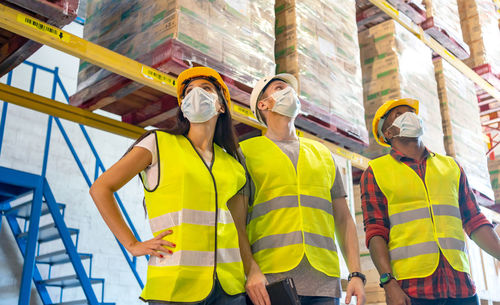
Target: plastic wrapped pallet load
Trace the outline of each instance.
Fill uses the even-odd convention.
[[[168,60],[172,50],[166,50],[167,43],[172,40],[179,42],[173,54],[176,60],[211,66],[225,75],[251,87],[260,77],[274,72],[274,7],[264,0],[216,0],[212,1],[196,0],[132,0],[128,1],[90,0],[87,7],[87,17],[84,33],[84,38],[119,53],[138,60],[145,64],[162,69],[161,64]],[[111,73],[82,61],[79,73],[79,90],[89,87],[106,78]],[[101,84],[96,90],[112,86],[114,84]]]
[[[432,60],[432,51],[410,32],[393,20],[389,20],[360,33],[359,38],[361,49],[361,57],[364,93],[364,99],[367,127],[371,130],[372,120],[377,109],[387,100],[401,98],[413,98],[419,100],[419,113],[424,123],[424,128],[423,142],[431,151],[444,154],[445,152],[437,86],[434,74],[434,68]],[[376,144],[370,132],[370,146],[362,153],[371,158],[377,157],[388,153],[389,149]]]
[[[277,73],[286,72],[294,74],[299,80],[303,114],[335,126],[353,135],[366,144],[369,137],[365,126],[362,98],[361,73],[359,59],[359,48],[357,36],[355,1],[323,0],[305,0],[301,1],[289,0],[277,0],[275,5],[276,9],[276,44],[275,48],[277,69]]]
[[[474,87],[474,83],[447,62],[441,59],[434,59],[436,77],[441,105],[441,111],[444,135],[444,141],[447,154],[453,157],[463,168],[466,174],[471,187],[491,199],[494,199],[494,196],[488,171],[488,163],[486,155],[486,144],[483,140],[483,136],[476,96]]]
[[[469,59],[463,60],[470,68],[475,68],[484,64],[489,64],[494,73],[500,73],[500,32],[498,23],[499,15],[492,0],[457,0],[464,40],[470,46],[471,55]]]
[[[426,11],[427,20],[421,24],[426,33],[427,33],[433,37],[452,53],[460,59],[465,59],[469,57],[470,53],[468,45],[464,43],[460,21],[458,6],[456,1],[442,0],[423,0]]]

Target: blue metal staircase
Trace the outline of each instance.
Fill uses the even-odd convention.
[[[104,279],[92,277],[92,254],[77,252],[79,230],[74,228],[68,228],[64,221],[64,215],[65,205],[56,203],[47,181],[44,177],[28,173],[0,167],[0,197],[2,202],[0,206],[1,215],[6,218],[8,224],[13,233],[18,246],[25,259],[25,266],[23,270],[33,268],[33,282],[44,304],[69,304],[73,305],[82,304],[115,304],[113,303],[104,303]],[[76,287],[81,287],[86,299],[76,300],[64,300],[64,290]],[[63,276],[52,277],[51,272],[53,267],[65,264],[71,264],[75,273]],[[47,253],[40,253],[41,244],[60,240],[63,246],[60,250]],[[47,291],[52,288],[60,288],[59,300],[54,302]],[[31,286],[31,278],[23,278],[21,286],[26,285]],[[39,265],[46,265],[48,270],[44,276]],[[88,272],[84,269],[83,260],[89,260]],[[96,295],[93,286],[100,286],[100,293]],[[40,226],[42,220],[49,223]]]
[[[39,294],[43,304],[63,304],[70,305],[89,304],[94,305],[115,303],[104,303],[104,278],[92,278],[92,253],[77,253],[79,230],[75,228],[68,228],[64,220],[65,205],[56,202],[46,178],[47,165],[53,121],[55,122],[83,177],[88,187],[92,185],[91,176],[94,181],[105,168],[84,126],[79,126],[95,159],[94,174],[90,175],[85,169],[71,141],[60,120],[56,117],[49,116],[48,120],[43,163],[40,175],[20,171],[0,166],[0,231],[1,229],[1,218],[5,217],[24,259],[24,261],[18,305],[30,305],[31,287],[33,282]],[[55,99],[56,91],[60,90],[68,102],[69,96],[58,74],[58,68],[50,69],[25,60],[24,64],[32,67],[31,83],[29,91],[34,92],[36,75],[38,70],[51,73],[54,77],[51,98]],[[122,245],[117,241],[119,246],[130,269],[140,288],[144,286],[137,269],[137,258],[130,255]],[[128,224],[136,238],[140,241],[138,234],[119,196],[115,192],[114,196]],[[0,154],[1,154],[8,104],[4,102],[0,119]],[[82,299],[70,300],[64,296],[65,289],[81,289]],[[62,267],[73,272],[69,274],[52,276],[53,270]],[[50,251],[41,250],[45,244],[60,243],[60,249],[54,251],[54,246],[50,247]],[[7,85],[11,85],[13,70],[7,76]],[[51,297],[57,294],[59,289],[58,301],[54,301]]]

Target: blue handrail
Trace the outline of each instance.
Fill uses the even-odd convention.
[[[35,85],[36,73],[38,69],[50,73],[54,75],[53,88],[52,86],[51,98],[55,100],[56,90],[59,88],[67,102],[69,102],[69,96],[59,76],[59,68],[51,69],[26,60],[24,64],[32,67],[32,72],[30,86],[30,92],[33,93]],[[48,125],[48,132],[51,128],[52,124],[52,120],[55,122],[65,141],[78,167],[89,188],[92,184],[90,176],[85,169],[74,147],[59,118],[55,117],[49,116]],[[106,170],[84,125],[78,124],[89,146],[96,161],[93,178],[96,179],[99,175],[99,171],[103,172]],[[131,270],[139,285],[143,289],[144,285],[140,277],[136,267],[137,263],[137,258],[129,255],[124,246],[117,240],[119,246]],[[114,196],[123,215],[127,223],[137,240],[141,241],[136,229],[124,206],[122,201],[118,194],[114,192]],[[1,150],[6,118],[8,104],[5,102],[3,103],[2,114],[0,120],[0,155]],[[43,175],[46,169],[46,160],[48,155],[50,139],[50,134],[47,132],[46,144],[44,158],[44,164],[42,168]],[[13,71],[10,71],[7,77],[7,85],[11,85]]]

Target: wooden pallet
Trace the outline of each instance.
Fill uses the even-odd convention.
[[[478,103],[480,108],[481,121],[484,126],[489,127],[500,130],[500,101],[498,101],[484,90],[476,84],[475,86],[478,99]],[[473,70],[493,86],[498,89],[500,89],[500,75],[496,70],[495,72],[490,64],[484,64],[473,69]]]
[[[358,32],[361,32],[367,29],[385,21],[390,19],[391,17],[377,7],[373,5],[368,7],[364,7],[361,9],[357,9],[356,16],[356,20],[358,28]]]
[[[439,25],[439,21],[434,17],[430,17],[420,24],[424,32],[428,34],[436,40],[445,48],[458,58],[462,60],[468,58],[470,55],[470,50],[467,44],[459,37],[454,37],[444,28]]]
[[[51,25],[58,27],[62,27],[68,24],[76,18],[79,0],[57,0],[53,1],[41,0],[0,0],[0,4],[11,7],[23,13],[27,14],[43,21]],[[9,72],[39,49],[42,45],[23,37],[0,28],[0,77]]]
[[[422,5],[421,1],[411,0],[386,0],[391,4],[399,11],[401,12],[411,19],[414,23],[418,25],[426,20],[425,9]]]
[[[98,81],[81,89],[70,98],[70,104],[76,106],[91,110],[101,109],[121,116],[124,122],[144,127],[151,126],[162,128],[172,126],[177,112],[177,102],[176,97],[166,95],[154,89],[144,87],[121,76],[101,71],[102,75]],[[222,73],[227,69],[219,62],[192,48],[174,39],[170,39],[148,54],[141,56],[137,60],[175,77],[191,65],[202,65],[212,67],[220,72],[230,91],[232,101],[248,110],[251,87],[229,75]],[[334,116],[330,116],[328,121],[314,117],[301,115],[297,120],[297,126],[317,136],[356,151],[367,145],[368,139],[368,134],[358,134],[351,123]],[[237,130],[242,137],[250,133],[256,133],[256,129],[236,123]],[[310,110],[314,113],[320,113],[321,110],[304,100],[303,107]],[[195,58],[199,61],[189,61],[182,59]]]

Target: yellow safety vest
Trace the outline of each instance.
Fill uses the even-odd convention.
[[[444,255],[447,260],[454,269],[463,272],[469,272],[469,264],[467,259],[465,242],[459,205],[460,168],[452,158],[436,154],[427,157],[426,163],[425,184],[415,171],[403,163],[388,155],[376,159],[369,162],[374,174],[377,184],[387,199],[390,224],[389,251],[393,273],[398,280],[427,277],[434,273],[438,265],[440,252]]]
[[[314,268],[330,276],[339,277],[339,262],[335,243],[333,209],[331,198],[331,191],[335,178],[335,165],[330,152],[325,146],[318,142],[300,137],[300,149],[296,171],[290,159],[268,137],[260,136],[241,142],[241,148],[246,160],[247,169],[256,186],[254,201],[249,210],[249,220],[247,231],[254,256],[263,273],[275,273],[288,271],[296,267],[300,262],[305,254]]]
[[[244,292],[245,275],[239,249],[238,237],[236,228],[226,202],[242,188],[246,180],[244,169],[240,163],[214,143],[214,158],[210,169],[204,162],[189,140],[186,136],[173,135],[163,132],[156,132],[157,139],[159,170],[159,185],[152,191],[145,190],[145,200],[151,228],[154,236],[168,229],[174,230],[172,234],[164,238],[176,244],[172,255],[165,254],[164,258],[150,257],[145,287],[140,298],[145,301],[196,302],[206,298],[212,290],[216,275],[226,293],[233,295]]]

